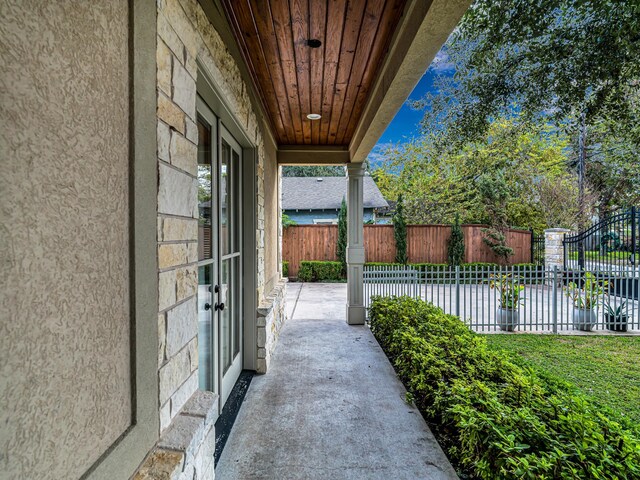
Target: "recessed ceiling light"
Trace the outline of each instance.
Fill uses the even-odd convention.
[[[316,39],[308,39],[307,42],[307,46],[311,47],[312,48],[319,48],[322,44],[322,42],[320,40]]]
[[[311,113],[307,115],[307,118],[310,120],[317,120],[321,119],[321,115],[316,113]]]

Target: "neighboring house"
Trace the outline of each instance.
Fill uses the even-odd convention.
[[[388,207],[380,208],[377,212],[377,218],[376,223],[383,224],[388,224],[392,223],[394,214],[396,209],[397,201],[393,200],[387,200]]]
[[[282,210],[292,220],[299,224],[336,224],[342,200],[346,200],[347,190],[347,177],[283,177],[282,182]],[[375,222],[377,209],[389,207],[371,176],[365,175],[363,179],[363,222]]]
[[[215,424],[242,369],[266,373],[285,317],[285,283],[281,270],[279,166],[291,164],[347,165],[347,199],[350,205],[347,319],[350,324],[364,324],[362,216],[364,160],[468,7],[469,0],[388,0],[384,2],[291,2],[305,11],[291,12],[287,1],[181,0],[125,0],[58,2],[4,0],[0,17],[2,79],[0,196],[3,224],[0,233],[2,332],[0,339],[0,468],[5,479],[213,479]],[[211,197],[211,209],[197,201]],[[331,358],[307,360],[331,365]]]

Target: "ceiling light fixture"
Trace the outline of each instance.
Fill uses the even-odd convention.
[[[316,113],[311,113],[307,115],[307,118],[310,120],[317,120],[321,119],[321,115]]]
[[[320,40],[316,39],[308,39],[307,42],[307,46],[309,46],[311,48],[319,48],[322,44],[322,42]]]

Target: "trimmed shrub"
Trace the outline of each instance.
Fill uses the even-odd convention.
[[[619,423],[607,417],[607,411],[580,394],[570,385],[541,371],[534,370],[503,351],[490,348],[484,338],[474,333],[457,317],[445,314],[432,304],[408,297],[374,298],[369,313],[372,331],[393,364],[397,372],[455,466],[469,477],[485,479],[580,479],[584,478],[615,479],[640,478],[640,441],[637,428],[628,423]]]
[[[455,221],[451,227],[451,234],[448,243],[448,264],[453,266],[462,264],[464,259],[465,247],[464,236],[460,222],[459,214],[456,214]]]
[[[288,278],[289,270],[289,262],[287,261],[283,261],[282,264],[282,274],[284,278]]]
[[[344,279],[342,267],[342,263],[334,261],[301,261],[298,276],[298,280],[305,282],[313,282],[340,281]]]
[[[408,259],[407,254],[407,236],[406,223],[403,211],[404,211],[403,200],[402,195],[400,195],[397,202],[396,211],[392,219],[394,230],[394,235],[396,247],[396,255],[395,262],[402,264],[406,264]]]
[[[341,205],[338,216],[338,236],[336,250],[336,254],[338,259],[342,265],[343,272],[346,272],[346,259],[347,237],[347,207],[345,199],[343,197]]]

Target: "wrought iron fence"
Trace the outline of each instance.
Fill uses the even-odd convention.
[[[545,235],[537,235],[531,230],[531,263],[538,265],[545,265]]]
[[[640,269],[633,267],[602,269],[596,272],[576,271],[540,266],[491,267],[482,266],[450,267],[379,266],[364,266],[364,284],[365,302],[368,307],[373,296],[409,296],[431,302],[447,313],[457,315],[475,331],[484,332],[516,331],[566,333],[582,331],[625,332],[640,330]]]
[[[638,265],[640,249],[640,209],[633,207],[631,209],[615,213],[584,231],[574,235],[565,237],[563,242],[564,254],[564,268],[570,270],[583,270],[596,271],[604,269],[629,267]]]

